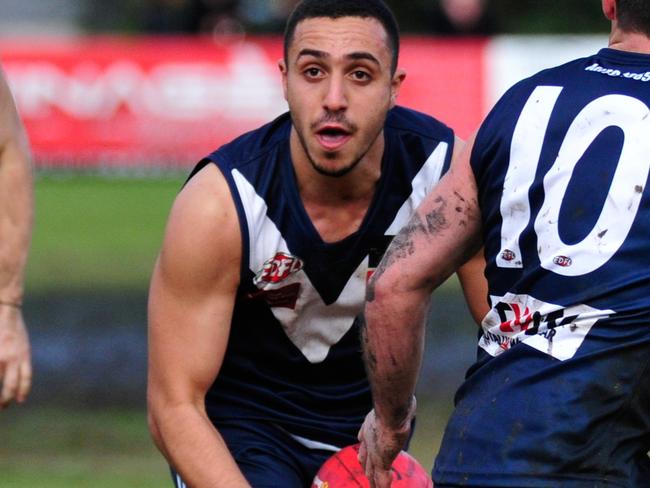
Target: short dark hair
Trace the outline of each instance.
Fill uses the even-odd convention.
[[[619,27],[623,30],[629,32],[638,32],[650,37],[650,0],[617,0],[617,18]]]
[[[284,36],[284,56],[287,63],[289,47],[293,39],[297,24],[305,19],[321,17],[335,19],[346,17],[374,18],[382,24],[388,36],[389,47],[392,51],[391,72],[394,73],[397,67],[399,52],[399,26],[393,13],[383,0],[302,0],[295,8],[287,20]]]

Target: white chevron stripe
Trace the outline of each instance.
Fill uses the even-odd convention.
[[[245,210],[249,234],[250,251],[249,256],[249,267],[255,273],[262,269],[264,263],[278,252],[289,253],[286,242],[273,222],[268,218],[267,213],[268,208],[265,201],[256,193],[255,189],[239,171],[233,169],[232,174]]]
[[[325,360],[331,347],[340,341],[353,325],[354,318],[362,312],[365,295],[368,266],[367,256],[351,276],[336,301],[330,305],[326,305],[304,270],[297,271],[279,283],[261,283],[257,286],[262,290],[276,290],[296,283],[300,283],[300,292],[294,309],[283,307],[271,307],[272,312],[291,341],[311,363],[318,363]],[[272,258],[279,252],[290,254],[286,242],[276,226],[268,217],[266,202],[256,193],[254,188],[240,172],[233,170],[232,174],[245,210],[250,242],[249,265],[252,272],[257,275],[267,261]],[[412,193],[401,208],[385,235],[393,235],[405,224],[413,211],[440,178],[449,144],[441,142],[427,160],[414,179]]]
[[[413,191],[398,212],[393,222],[384,234],[386,235],[396,235],[399,231],[407,222],[417,207],[440,179],[441,177],[449,145],[444,142],[440,142],[436,148],[431,154],[412,182]]]
[[[272,290],[296,283],[302,285],[295,309],[276,307],[271,308],[275,317],[282,325],[288,337],[311,363],[321,363],[327,356],[331,347],[339,341],[350,329],[356,316],[361,313],[365,292],[366,277],[368,260],[366,258],[352,275],[335,303],[326,305],[304,271],[299,271],[279,283],[266,283],[258,285],[259,289]],[[289,253],[288,246],[276,226],[267,216],[267,206],[263,199],[257,195],[252,185],[237,170],[233,170],[233,176],[245,210],[249,230],[250,248],[249,262],[251,271],[257,274],[262,268],[265,262],[279,251]]]
[[[176,474],[176,484],[177,488],[187,488],[186,484],[184,483],[179,474]]]

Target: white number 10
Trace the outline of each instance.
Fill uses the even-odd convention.
[[[624,242],[636,217],[650,169],[650,111],[646,104],[635,98],[623,95],[607,95],[590,102],[574,119],[563,141],[557,158],[543,180],[544,202],[533,224],[537,237],[539,259],[543,268],[564,276],[579,276],[592,272],[603,265],[614,255]],[[550,118],[563,87],[539,86],[532,92],[520,116],[513,134],[509,166],[505,178],[500,209],[502,217],[501,248],[496,260],[498,266],[504,268],[522,268],[523,262],[519,242],[520,236],[529,223],[531,216],[529,192],[534,180]],[[603,207],[595,225],[581,241],[575,244],[564,244],[559,234],[559,216],[562,203],[577,163],[601,132],[608,127],[619,127],[624,134],[624,141],[619,160]]]

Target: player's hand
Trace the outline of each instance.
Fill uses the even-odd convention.
[[[367,415],[358,435],[360,443],[359,454],[359,460],[370,482],[371,488],[389,488],[392,480],[391,465],[399,453],[403,449],[410,434],[411,424],[416,408],[415,398],[413,398],[409,412],[403,422],[395,429],[382,423],[373,410]]]
[[[13,401],[20,403],[24,402],[31,388],[32,372],[30,345],[21,310],[12,306],[0,305],[0,409],[6,407]]]

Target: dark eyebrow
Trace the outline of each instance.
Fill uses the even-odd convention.
[[[345,58],[351,60],[367,60],[372,62],[380,66],[381,64],[377,58],[368,52],[361,51],[359,52],[353,52],[346,55],[345,54]],[[305,48],[300,51],[297,58],[298,59],[302,56],[310,56],[321,59],[329,58],[330,54],[329,53],[314,49]]]
[[[297,58],[298,59],[302,56],[310,56],[318,58],[325,58],[329,57],[329,54],[325,52],[319,50],[306,48],[301,50],[298,55]]]
[[[377,58],[370,53],[366,52],[354,52],[349,54],[348,53],[345,57],[348,59],[355,60],[368,60],[378,65],[379,66],[381,66],[381,64]]]

